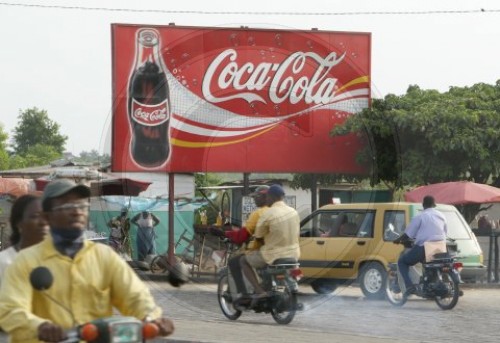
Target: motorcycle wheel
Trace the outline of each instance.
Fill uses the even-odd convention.
[[[393,271],[388,271],[386,279],[386,287],[385,285],[386,297],[387,299],[392,305],[400,307],[404,305],[408,299],[406,295],[401,290],[398,281],[397,272]]]
[[[164,256],[159,255],[155,257],[154,257],[151,262],[150,265],[150,271],[155,274],[158,274],[167,272],[167,267],[163,260]]]
[[[435,299],[436,304],[443,310],[449,310],[455,307],[458,301],[460,295],[459,284],[458,280],[450,273],[452,272],[447,272],[442,274],[442,279],[446,286],[449,290],[449,292],[445,297],[440,296],[436,296]]]
[[[242,315],[242,311],[234,309],[231,293],[229,287],[228,278],[228,274],[224,274],[219,277],[217,296],[218,296],[218,302],[222,312],[228,319],[232,320],[236,320]]]
[[[284,325],[288,324],[292,321],[295,316],[297,309],[297,295],[295,292],[291,292],[287,287],[281,292],[276,295],[277,298],[272,300],[271,314],[276,323]]]

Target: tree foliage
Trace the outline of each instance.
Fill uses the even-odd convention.
[[[500,80],[494,85],[476,84],[471,87],[451,87],[449,91],[442,93],[435,90],[423,90],[416,86],[410,86],[403,96],[388,95],[382,100],[373,100],[372,107],[348,118],[344,125],[335,127],[331,132],[332,135],[343,135],[349,133],[357,133],[367,142],[365,149],[360,152],[361,161],[372,164],[373,184],[381,181],[392,183],[398,188],[408,185],[423,184],[461,180],[467,180],[483,183],[493,180],[496,185],[500,187],[499,173],[500,165]]]
[[[469,87],[451,87],[448,92],[441,93],[435,90],[423,90],[416,86],[410,86],[405,95],[399,96],[390,94],[383,99],[373,100],[372,107],[348,118],[344,124],[333,129],[330,135],[358,134],[366,143],[365,148],[359,152],[359,159],[364,163],[371,164],[372,176],[372,184],[383,182],[397,189],[407,186],[462,180],[467,180],[479,183],[493,183],[496,187],[500,187],[500,80],[494,85],[479,83]],[[480,207],[472,205],[463,209],[469,220]]]
[[[37,145],[32,146],[22,155],[14,155],[10,156],[9,161],[9,168],[14,169],[27,168],[35,166],[47,165],[51,162],[60,158],[61,154],[54,149],[54,147],[40,144],[35,144]]]
[[[26,152],[23,156],[28,162],[28,166],[36,166],[50,164],[50,162],[54,161],[61,157],[61,154],[53,146],[40,144],[35,144],[34,146],[30,146]]]
[[[18,119],[18,125],[14,128],[13,143],[13,148],[16,155],[26,156],[30,149],[36,146],[49,146],[60,155],[64,152],[64,147],[68,137],[63,135],[59,132],[60,126],[49,118],[47,112],[34,107],[20,112]]]
[[[4,131],[4,127],[0,122],[0,170],[3,170],[8,169],[9,163],[9,156],[7,150],[7,144],[8,134]]]
[[[89,152],[85,151],[80,152],[79,156],[75,159],[76,161],[86,163],[100,163],[101,165],[110,163],[111,159],[111,158],[109,154],[102,154],[102,155],[96,150],[94,149]]]

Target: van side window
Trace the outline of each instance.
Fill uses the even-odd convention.
[[[337,217],[338,213],[336,212],[324,211],[326,212],[320,212],[313,214],[313,216],[307,219],[307,220],[301,227],[300,237],[315,237],[326,236],[333,228],[335,221]]]
[[[383,225],[384,229],[384,241],[392,241],[399,237],[404,232],[406,220],[405,219],[405,212],[400,210],[387,210],[384,214],[384,221]]]
[[[357,236],[360,237],[373,237],[373,233],[374,221],[375,213],[372,211],[363,214],[359,214],[360,216],[359,220],[361,219],[359,230]]]
[[[340,211],[321,211],[308,218],[301,226],[300,237],[373,237],[373,228],[375,215],[373,211],[365,211],[353,210],[347,211],[342,210]]]
[[[341,211],[337,217],[334,226],[335,231],[330,233],[329,237],[372,237],[373,233],[373,223],[374,213],[369,211]]]
[[[325,234],[330,232],[333,230],[337,217],[336,213],[326,212],[325,212],[321,214],[320,221],[319,230],[320,228],[320,234]]]

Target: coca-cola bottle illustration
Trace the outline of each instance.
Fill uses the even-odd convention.
[[[170,121],[170,102],[169,89],[165,72],[165,67],[160,52],[160,35],[156,30],[147,28],[137,30],[136,51],[136,57],[133,71],[129,82],[128,105],[129,118],[132,130],[131,153],[133,160],[138,164],[146,168],[153,168],[161,166],[168,160],[170,153],[169,125]]]

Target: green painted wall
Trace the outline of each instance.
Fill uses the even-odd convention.
[[[155,228],[157,236],[155,241],[156,245],[156,250],[158,254],[166,253],[168,246],[168,211],[154,211],[150,211],[159,218],[160,224]],[[193,237],[193,220],[194,216],[192,211],[175,211],[174,224],[174,230],[175,244],[184,231],[188,229],[189,236]],[[96,232],[103,233],[104,236],[109,237],[109,228],[107,227],[107,223],[111,218],[120,214],[120,211],[94,211],[90,210],[90,221],[93,225]],[[138,226],[131,224],[131,239],[132,243],[133,259],[137,259],[136,236]],[[182,252],[185,247],[185,241],[179,245],[176,251],[177,254]],[[129,211],[129,219],[133,218],[136,214],[142,211]]]

